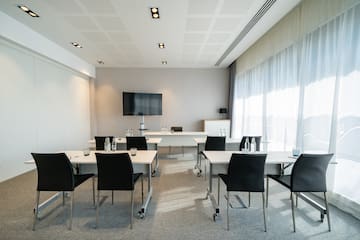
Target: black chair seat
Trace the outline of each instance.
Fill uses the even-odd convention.
[[[80,185],[80,184],[84,182],[90,178],[96,176],[93,174],[77,174],[79,175],[74,175],[74,187],[76,187]]]
[[[134,173],[133,176],[133,182],[136,183],[139,178],[144,174],[142,173]]]
[[[289,175],[266,175],[270,178],[274,180],[284,186],[290,189],[291,185],[291,176]]]

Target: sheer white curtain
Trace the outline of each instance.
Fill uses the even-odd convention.
[[[360,202],[360,151],[358,151],[360,138],[360,3],[354,7],[305,36],[296,43],[247,72],[238,74],[235,81],[232,130],[232,136],[238,138],[246,134],[262,134],[264,139],[269,142],[267,150],[289,150],[294,147],[300,148],[302,152],[333,152],[338,163],[335,167],[335,172],[332,176],[334,197],[340,199],[346,199],[358,206]]]
[[[299,100],[299,88],[297,78],[297,57],[296,48],[293,46],[286,49],[272,58],[270,61],[270,66],[269,79],[265,82],[266,86],[266,110],[265,119],[266,125],[265,134],[265,138],[268,142],[268,150],[285,151],[289,151],[295,147],[296,139],[297,120]]]
[[[264,75],[262,69],[265,68],[261,65],[255,69],[244,74],[241,81],[236,80],[234,86],[235,89],[234,93],[233,118],[232,137],[237,138],[244,135],[262,135],[263,121],[263,84],[264,86],[263,75]]]
[[[334,136],[337,163],[335,173],[335,185],[333,191],[341,196],[351,200],[351,202],[360,203],[360,153],[359,149],[360,135],[360,45],[360,5],[358,5],[345,13],[341,18],[342,29],[340,33],[341,35],[341,51],[339,69],[339,86],[337,114],[336,134]]]

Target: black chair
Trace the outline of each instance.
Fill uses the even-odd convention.
[[[133,166],[130,157],[128,153],[123,153],[111,154],[95,153],[97,161],[98,176],[97,193],[96,216],[96,227],[98,226],[99,206],[100,190],[109,190],[113,191],[116,190],[131,191],[131,206],[130,227],[132,230],[133,217],[134,199],[133,195],[134,191],[134,186],[137,180],[141,177],[142,199],[143,204],[143,173],[133,173]]]
[[[204,149],[206,151],[225,151],[226,145],[225,140],[226,140],[225,136],[207,136]],[[205,174],[205,180],[206,178],[206,164],[205,162],[205,166],[204,170]],[[200,151],[201,155],[206,159],[206,158],[204,155],[203,151]],[[200,168],[201,166],[201,158],[200,160]]]
[[[145,137],[143,136],[127,136],[126,139],[127,150],[130,150],[132,148],[137,148],[139,150],[148,150],[147,142]]]
[[[292,169],[291,175],[267,175],[267,204],[268,206],[269,178],[274,180],[287,188],[292,192],[290,196],[291,200],[292,215],[293,221],[293,229],[295,233],[296,231],[295,222],[293,193],[295,193],[296,197],[302,192],[323,192],[324,196],[325,209],[324,214],[328,215],[327,216],[328,224],[329,231],[331,231],[329,211],[326,195],[327,190],[326,185],[326,173],[328,165],[330,161],[334,154],[301,154],[295,163]]]
[[[88,179],[93,177],[93,204],[95,204],[94,181],[94,174],[73,174],[73,167],[65,153],[31,153],[36,164],[38,176],[37,191],[35,210],[33,226],[33,230],[35,230],[35,226],[38,215],[38,211],[40,196],[40,191],[54,191],[63,192],[63,206],[65,203],[65,192],[71,192],[70,198],[70,216],[69,231],[72,227],[72,222],[74,194],[74,189],[79,185]]]
[[[240,143],[239,149],[240,151],[245,148],[246,137],[247,138],[249,139],[249,144],[251,144],[252,138],[255,138],[256,146],[256,151],[260,151],[261,138],[263,137],[260,136],[243,136]]]
[[[227,188],[227,196],[226,194],[227,202],[227,230],[229,230],[229,203],[230,197],[229,192],[233,191],[248,192],[262,192],[263,212],[265,232],[267,231],[266,222],[265,202],[264,193],[264,167],[266,156],[266,154],[232,154],[228,167],[228,171],[227,174],[219,174],[218,183],[218,205],[220,205],[220,179],[222,179],[225,184]]]
[[[113,137],[114,136],[95,136],[96,150],[104,150],[104,143],[106,138],[108,137],[110,141],[110,145],[112,143]]]

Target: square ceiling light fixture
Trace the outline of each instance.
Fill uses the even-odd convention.
[[[156,7],[151,7],[150,9],[151,15],[153,19],[159,19],[160,17],[159,13],[159,9]]]

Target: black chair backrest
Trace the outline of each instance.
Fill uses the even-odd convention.
[[[301,154],[295,163],[292,170],[291,179],[291,191],[296,192],[327,192],[326,183],[326,173],[328,165],[330,161],[334,154]]]
[[[145,136],[127,136],[126,139],[127,150],[130,150],[132,148],[137,148],[139,150],[148,150],[147,144]]]
[[[114,136],[95,136],[96,150],[104,150],[104,144],[106,137],[109,137],[110,141],[110,145],[112,143],[113,137]]]
[[[228,178],[227,191],[239,191],[260,192],[264,192],[264,169],[266,154],[232,154],[228,167]]]
[[[249,140],[249,143],[250,145],[253,137],[255,138],[256,146],[256,151],[260,151],[261,138],[263,137],[260,136],[243,136],[240,143],[239,150],[241,151],[245,146],[246,138],[250,139]]]
[[[133,166],[130,158],[128,153],[118,153],[114,154],[110,153],[109,154],[101,153],[95,153],[97,162],[98,176],[98,190],[134,190],[133,171]]]
[[[223,136],[207,136],[207,138],[205,144],[205,150],[220,151],[224,151],[225,149],[225,137]]]
[[[36,164],[38,176],[38,180],[37,191],[73,191],[75,186],[74,185],[74,178],[72,165],[69,160],[65,153],[31,153]]]
[[[183,131],[183,127],[179,126],[172,126],[171,129],[172,132],[182,132]]]

